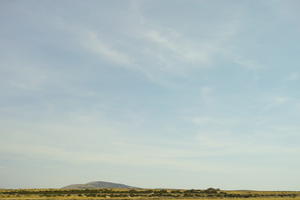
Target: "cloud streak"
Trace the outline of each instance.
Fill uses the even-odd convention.
[[[128,55],[114,48],[100,40],[98,34],[95,32],[91,32],[90,30],[85,36],[84,40],[82,41],[84,48],[85,48],[107,60],[114,63],[127,66],[130,65],[134,64],[134,59]]]

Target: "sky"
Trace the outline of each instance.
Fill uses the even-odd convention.
[[[108,181],[148,188],[185,188],[204,189],[210,187],[225,189],[290,190],[300,190],[300,62],[299,58],[300,12],[300,2],[296,0],[229,0],[223,1],[211,0],[163,0],[113,0],[109,1],[49,0],[0,0],[0,188],[54,188],[76,183],[84,183],[92,181]]]

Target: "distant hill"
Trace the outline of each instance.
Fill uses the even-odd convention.
[[[91,182],[84,184],[74,184],[63,187],[62,189],[89,189],[106,188],[137,188],[135,187],[134,187],[122,184],[109,182],[99,181],[94,181],[96,182]]]

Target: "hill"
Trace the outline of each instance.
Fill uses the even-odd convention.
[[[94,181],[96,182],[91,182],[84,184],[74,184],[63,187],[62,189],[89,189],[106,188],[137,188],[123,184],[109,182],[99,181]]]

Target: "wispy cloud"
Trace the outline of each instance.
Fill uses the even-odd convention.
[[[289,74],[287,78],[288,81],[295,81],[300,79],[300,76],[298,72],[293,72]]]
[[[241,136],[240,134],[223,131],[213,132],[204,132],[197,134],[196,138],[200,145],[207,148],[208,152],[210,148],[214,153],[221,155],[270,155],[268,156],[282,154],[297,155],[300,150],[298,147],[287,147],[284,145],[276,144],[272,144],[273,141],[266,142],[257,142],[255,137],[261,137],[262,135],[257,134],[249,136],[250,135]]]
[[[232,56],[233,62],[237,64],[242,67],[252,70],[258,70],[264,68],[266,67],[256,61],[252,59],[253,60],[246,58],[245,58],[241,56]]]
[[[203,43],[201,47],[196,48],[196,46],[193,46],[191,42],[187,41],[184,41],[184,39],[180,34],[173,30],[168,31],[167,34],[164,35],[160,32],[156,30],[151,30],[145,33],[145,38],[150,41],[156,44],[157,44],[158,48],[164,49],[169,51],[169,52],[174,54],[175,58],[190,63],[194,63],[203,64],[199,66],[201,67],[205,67],[210,63],[212,54],[215,51],[213,46],[206,45],[204,44]]]
[[[191,119],[191,120],[195,125],[204,126],[212,126],[223,127],[235,125],[238,121],[237,119],[231,119],[227,117],[227,118],[222,117],[218,117],[202,116],[198,116]]]
[[[268,102],[267,103],[264,108],[264,111],[270,110],[279,106],[281,106],[287,103],[292,100],[290,97],[286,96],[277,96],[269,98]]]
[[[200,88],[200,97],[203,102],[207,104],[213,103],[214,99],[213,95],[214,91],[215,90],[211,87],[207,86],[204,86]]]
[[[83,36],[85,36],[82,40],[82,45],[93,53],[111,62],[122,65],[129,66],[127,65],[131,65],[134,63],[134,59],[132,57],[121,51],[104,42],[100,39],[99,35],[95,32],[91,31],[89,31]]]

